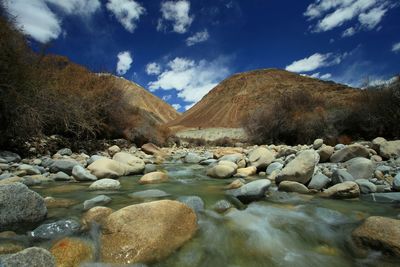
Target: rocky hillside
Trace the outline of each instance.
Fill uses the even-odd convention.
[[[272,103],[283,94],[296,90],[307,90],[311,93],[321,95],[326,101],[334,106],[338,104],[342,105],[351,100],[352,96],[357,93],[354,89],[333,82],[320,80],[277,69],[264,69],[236,74],[226,79],[213,89],[198,103],[179,118],[170,123],[171,126],[200,127],[226,127],[233,128],[240,127],[244,119],[266,104]]]

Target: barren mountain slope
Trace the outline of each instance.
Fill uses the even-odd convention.
[[[314,94],[319,94],[330,103],[330,106],[341,105],[346,104],[358,92],[354,89],[343,85],[303,76],[283,70],[273,69],[264,69],[236,74],[223,81],[209,92],[203,99],[177,119],[169,123],[170,126],[199,127],[225,127],[232,128],[241,127],[242,121],[248,116],[266,104],[272,103],[275,99],[281,95],[294,90],[307,90]]]

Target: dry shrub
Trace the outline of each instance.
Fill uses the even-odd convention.
[[[217,139],[210,143],[214,146],[229,147],[234,147],[235,145],[235,140],[230,139],[232,138],[226,137],[221,138]]]

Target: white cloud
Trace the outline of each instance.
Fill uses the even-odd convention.
[[[170,100],[172,97],[172,95],[166,95],[161,98],[165,101],[166,101]]]
[[[15,19],[16,25],[27,35],[31,37],[38,42],[45,43],[58,38],[63,31],[61,26],[62,22],[61,18],[49,8],[51,7],[58,8],[63,14],[61,15],[69,15],[73,14],[85,16],[92,14],[100,8],[100,4],[99,0],[90,0],[86,1],[76,0],[65,1],[47,0],[5,0],[4,3],[7,10]]]
[[[219,58],[213,61],[199,60],[201,61],[196,62],[187,58],[180,58],[178,57],[168,63],[166,69],[158,77],[156,81],[153,81],[148,84],[150,90],[154,91],[159,89],[166,90],[178,90],[178,97],[188,102],[197,102],[223,79],[229,74],[229,70],[226,64],[226,58]]]
[[[146,64],[146,73],[149,75],[157,75],[161,73],[161,66],[157,63],[153,62]]]
[[[396,53],[399,52],[400,52],[400,42],[393,44],[392,49],[392,51]]]
[[[191,103],[193,104],[185,105],[185,111],[189,110],[191,108],[195,105],[195,103]]]
[[[358,18],[359,25],[355,26],[361,26],[368,30],[375,28],[380,22],[387,11],[394,6],[389,4],[390,0],[315,0],[315,2],[309,5],[304,14],[310,20],[314,20],[318,19],[315,26],[313,27],[315,32],[321,32],[328,31],[354,20]]]
[[[349,27],[351,28],[347,28],[342,34],[342,37],[348,37],[352,36],[356,33],[356,29],[353,27]]]
[[[136,24],[139,20],[141,15],[145,14],[146,9],[137,2],[133,0],[108,0],[108,3],[106,5],[107,9],[112,12],[127,31],[133,33],[136,27]]]
[[[326,80],[332,77],[333,76],[329,73],[323,74],[321,76],[320,72],[316,72],[318,73],[313,73],[313,74],[308,77],[310,77],[319,79]],[[306,75],[304,76],[309,76],[307,75]]]
[[[179,104],[173,104],[171,105],[174,109],[179,110],[182,106]]]
[[[132,57],[129,51],[123,51],[125,52],[121,52],[116,56],[118,57],[118,61],[116,70],[118,75],[124,75],[131,67],[132,61],[133,63]]]
[[[169,21],[173,23],[173,31],[181,34],[186,33],[188,29],[193,21],[193,16],[189,16],[190,6],[190,2],[186,0],[181,0],[177,1],[167,1],[162,3],[161,5],[162,19],[158,20],[157,31],[165,30],[166,26],[164,24],[164,20]]]
[[[346,56],[346,54],[342,55],[333,56],[333,54],[331,53],[324,54],[316,53],[304,59],[303,59],[295,61],[286,67],[286,70],[294,72],[306,72],[315,70],[321,67],[323,67],[335,65],[340,63],[342,59]]]
[[[380,78],[378,79],[371,80],[368,82],[368,86],[388,86],[397,81],[399,77],[395,76],[394,77],[387,79]]]
[[[186,41],[187,46],[192,46],[198,43],[203,42],[209,39],[209,34],[206,28],[205,30],[195,33],[194,35],[187,38]]]

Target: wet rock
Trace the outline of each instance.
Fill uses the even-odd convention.
[[[331,159],[330,158],[334,152],[334,147],[325,145],[322,145],[322,147],[320,147],[318,151],[317,151],[320,157],[320,163],[327,162]]]
[[[249,166],[251,167],[242,168],[238,168],[236,173],[235,176],[242,177],[246,177],[256,175],[257,171],[257,168],[254,166]]]
[[[75,166],[80,164],[76,161],[72,160],[54,160],[49,167],[50,168],[50,172],[55,173],[61,171],[69,175],[72,175],[72,171]]]
[[[364,158],[358,157],[350,160],[344,163],[344,165],[347,169],[348,173],[352,175],[354,179],[368,179],[372,178],[375,167],[375,165],[371,160]]]
[[[114,211],[110,208],[101,206],[97,206],[90,209],[86,212],[83,215],[81,219],[81,227],[84,231],[85,230],[89,229],[93,223],[98,223],[96,224],[102,225],[106,218]]]
[[[314,172],[316,165],[319,161],[319,155],[313,150],[306,150],[301,152],[297,157],[285,166],[275,179],[278,184],[283,181],[293,181],[305,184],[310,180]]]
[[[227,211],[228,210],[234,206],[228,201],[226,200],[219,200],[213,205],[212,209],[219,213],[223,213]]]
[[[71,199],[55,198],[51,197],[47,197],[43,200],[45,200],[46,207],[49,209],[50,208],[67,208],[75,205],[79,203],[77,200]]]
[[[248,156],[249,158],[250,164],[251,166],[255,166],[258,170],[265,170],[265,169],[275,158],[275,154],[266,148],[262,147],[258,147],[250,152]]]
[[[96,181],[97,179],[97,177],[92,174],[87,170],[80,165],[76,165],[75,167],[74,165],[72,172],[72,176],[78,181]]]
[[[69,181],[74,179],[72,177],[65,173],[60,171],[56,173],[51,176],[55,181]]]
[[[400,191],[400,171],[394,178],[392,187],[393,187],[394,190],[399,191]]]
[[[253,181],[237,189],[229,190],[226,192],[227,194],[235,197],[245,204],[254,201],[262,199],[265,197],[265,193],[271,184],[271,181],[267,179],[261,179],[259,180]]]
[[[111,198],[105,195],[100,195],[91,199],[84,201],[83,206],[84,210],[88,210],[93,207],[96,206],[106,205],[107,204],[111,202]]]
[[[326,187],[331,180],[330,178],[325,175],[321,173],[314,175],[311,180],[308,186],[309,189],[321,190]]]
[[[349,181],[353,181],[355,180],[353,176],[349,173],[348,173],[346,169],[336,169],[333,171],[332,178],[332,182],[333,184],[337,184]]]
[[[92,245],[86,241],[80,239],[74,238],[64,238],[53,245],[50,250],[51,254],[54,256],[57,266],[74,267],[79,267],[82,263],[94,260],[95,256],[94,249]]]
[[[270,175],[275,171],[279,171],[283,169],[284,165],[282,163],[278,162],[274,162],[269,165],[268,166],[266,170],[266,174],[269,175]]]
[[[125,176],[136,172],[137,168],[124,163],[118,162],[118,161],[106,158],[102,158],[97,160],[91,164],[87,167],[88,170],[99,179],[106,178],[117,178],[121,176]],[[143,168],[144,170],[144,166],[143,164]]]
[[[170,196],[170,194],[169,194],[164,191],[157,189],[150,189],[148,190],[140,191],[129,194],[130,197],[135,198],[145,199],[148,198],[158,198]]]
[[[355,198],[359,196],[360,195],[360,191],[359,187],[356,182],[348,181],[346,182],[340,183],[328,188],[323,192],[322,196],[333,198],[344,199],[351,198]]]
[[[335,163],[348,161],[349,160],[353,158],[361,157],[368,158],[369,156],[369,152],[367,148],[359,144],[354,144],[352,145],[346,146],[346,147],[338,151],[337,151],[331,156],[330,161]]]
[[[112,145],[114,146],[109,147],[107,151],[108,151],[109,155],[112,157],[117,153],[121,151],[120,147],[116,145]]]
[[[0,162],[4,163],[19,162],[21,161],[21,157],[17,154],[12,152],[6,151],[0,151]]]
[[[0,266],[5,267],[45,267],[43,266],[50,267],[56,267],[55,260],[50,252],[42,248],[35,247],[31,247],[17,253],[9,255],[6,255],[0,258]]]
[[[384,203],[400,203],[400,192],[388,192],[386,193],[374,193],[362,196],[362,199],[371,201],[375,202]]]
[[[356,245],[364,249],[371,249],[381,251],[386,254],[397,257],[400,257],[400,220],[377,216],[373,216],[366,219],[363,224],[356,228],[352,233],[352,237]]]
[[[71,156],[72,154],[72,153],[71,149],[67,148],[64,148],[59,150],[58,149],[57,154],[59,154],[63,156]]]
[[[236,170],[234,167],[227,165],[221,165],[219,164],[207,170],[207,176],[209,176],[215,178],[229,178],[233,176],[235,174]]]
[[[142,174],[145,168],[145,164],[143,160],[135,156],[125,152],[118,152],[120,153],[116,153],[113,157],[113,161],[114,160],[121,163],[129,165],[129,171],[130,172],[125,175],[132,174]]]
[[[96,181],[89,186],[89,189],[94,190],[116,190],[120,189],[121,186],[119,181],[117,180],[106,178],[104,179],[103,179]]]
[[[246,182],[242,179],[235,179],[235,180],[230,183],[230,184],[226,186],[226,189],[236,189],[242,187],[245,183]]]
[[[51,223],[41,225],[31,232],[29,234],[32,238],[37,239],[49,240],[61,237],[66,236],[72,235],[79,232],[80,226],[78,222],[74,220],[69,219],[67,220],[61,220]]]
[[[154,164],[147,164],[145,165],[144,174],[146,174],[152,172],[158,171],[157,170],[157,166]]]
[[[204,210],[204,206],[205,206],[204,202],[200,197],[196,196],[182,196],[177,199],[177,200],[185,204],[191,208],[197,213]]]
[[[380,153],[379,153],[381,157],[386,159],[393,158],[399,158],[400,156],[400,140],[395,140],[397,141],[390,141],[382,142],[380,145],[379,149]]]
[[[358,179],[354,181],[358,184],[358,185],[362,194],[367,194],[374,193],[378,190],[377,189],[376,185],[372,183],[365,179]]]
[[[146,174],[140,178],[141,179],[137,182],[140,184],[151,184],[160,183],[164,182],[168,180],[168,175],[163,172],[162,172],[156,171],[158,172],[153,172]]]
[[[197,219],[194,211],[184,204],[177,201],[165,200],[160,200],[126,207],[113,213],[108,217],[103,225],[101,239],[102,244],[101,251],[101,257],[104,262],[123,264],[146,263],[159,261],[167,257],[187,241],[192,238],[197,229]]]
[[[15,226],[20,223],[34,223],[42,221],[46,217],[47,213],[47,209],[44,200],[40,195],[33,191],[28,188],[27,186],[20,183],[14,183],[7,185],[0,185],[0,230],[4,227],[11,226],[11,225]]]
[[[197,164],[203,160],[206,160],[204,159],[206,158],[202,157],[196,153],[190,152],[188,153],[187,153],[184,159],[184,160],[186,163]]]
[[[309,193],[309,192],[308,188],[304,185],[300,183],[292,181],[282,181],[279,185],[279,187],[278,187],[280,191],[289,192],[294,192],[302,194],[306,194]]]

